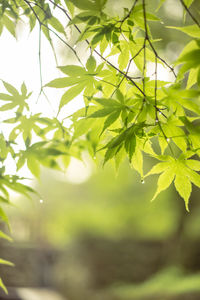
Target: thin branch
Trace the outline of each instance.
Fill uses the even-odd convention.
[[[160,57],[155,49],[155,48],[152,43],[150,39],[149,40],[149,36],[147,37],[148,41],[148,42],[154,53],[156,57],[166,65],[171,71],[174,75],[176,79],[177,76],[174,70],[175,69],[171,67],[164,59]]]
[[[125,75],[127,75],[129,71],[131,64],[135,57],[137,57],[140,53],[142,51],[143,47],[129,60],[129,61],[125,74],[121,80],[112,94],[111,97],[112,98],[117,89],[119,89],[120,86],[126,77]],[[137,77],[135,78],[131,77],[131,79],[141,79],[141,77]]]
[[[103,60],[113,68],[121,74],[129,81],[140,91],[143,96],[144,94],[141,88],[134,82],[132,78],[125,73],[119,69],[109,61],[105,58],[95,49],[94,48],[94,52]]]
[[[163,135],[163,136],[165,139],[171,152],[173,156],[174,157],[175,157],[174,152],[169,142],[169,139],[164,132],[163,128],[162,127],[160,122],[158,121],[157,123],[159,127],[161,132]]]
[[[93,51],[95,53],[104,61],[118,72],[124,76],[129,81],[140,91],[143,96],[144,94],[141,88],[135,83],[133,79],[124,72],[122,71],[114,65],[108,60],[101,55],[95,48]],[[55,1],[50,0],[49,1],[55,5],[64,12],[64,13],[70,21],[72,20],[67,11],[62,7],[54,2]],[[80,34],[82,33],[80,29],[79,29],[77,25],[73,24],[73,25]],[[85,38],[85,42],[90,46],[90,42],[86,39]]]
[[[142,5],[143,3],[143,15],[144,19],[145,35],[143,46],[141,49],[142,50],[143,48],[143,69],[142,74],[143,74],[142,78],[143,90],[143,99],[142,104],[138,113],[135,119],[135,123],[142,112],[146,101],[146,86],[145,82],[146,66],[146,44],[148,36],[147,26],[146,17],[145,0],[143,0]]]
[[[67,16],[68,20],[72,21],[70,20],[72,20],[67,11],[67,10],[58,4],[51,0],[48,1],[50,2],[56,6],[58,8],[63,11],[63,13]],[[76,24],[73,24],[73,25],[80,34],[83,33],[81,31]]]
[[[157,111],[158,113],[157,106],[157,56],[155,56],[155,89],[154,93],[155,101],[155,120],[158,120],[158,116]]]
[[[116,88],[117,86],[114,84],[105,80],[98,78],[98,75],[96,78],[99,82],[103,82],[107,84],[111,85]]]
[[[44,26],[46,28],[56,36],[57,36],[57,38],[61,40],[74,54],[81,65],[83,65],[81,61],[73,47],[71,46],[63,39],[53,30],[50,28],[44,23],[40,20],[34,9],[31,5],[29,1],[25,0],[24,1],[29,7],[32,11],[35,16],[41,27]]]
[[[145,38],[143,47],[144,51],[143,58],[143,70],[142,74],[143,74],[142,80],[143,86],[143,92],[145,96],[146,94],[145,83],[146,67],[146,38]],[[146,100],[144,96],[144,101]]]
[[[118,22],[121,22],[120,26],[119,30],[120,28],[120,32],[122,27],[122,26],[126,19],[127,20],[129,18],[135,7],[138,1],[139,0],[135,0],[135,1],[128,13],[121,21]]]
[[[164,59],[159,56],[149,37],[147,24],[146,11],[146,5],[145,0],[143,0],[143,15],[144,19],[145,35],[145,40],[147,40],[156,57],[166,65],[173,73],[176,79],[176,77],[177,77],[174,70]]]
[[[146,97],[145,92],[145,80],[143,75],[143,90],[135,83],[133,79],[138,79],[138,77],[134,78],[133,78],[127,74],[129,72],[124,72],[119,69],[108,60],[101,55],[95,48],[93,51],[95,53],[103,60],[109,65],[121,74],[123,75],[122,81],[121,80],[120,85],[125,78],[133,84],[141,93],[144,97],[145,98]],[[164,63],[173,73],[176,78],[176,75],[173,68],[163,59],[159,56],[152,43],[148,35],[148,31],[146,19],[146,9],[143,10],[143,11],[145,23],[145,41],[143,46],[136,54],[132,59],[133,60],[146,46],[146,42],[147,40],[154,53],[157,58],[158,59]],[[65,8],[64,8],[58,4],[57,4],[52,0],[48,0],[62,11],[67,16],[68,20],[72,20]],[[122,21],[123,22],[129,17],[133,10],[138,0],[136,0],[133,5],[131,9],[127,15]],[[76,24],[72,24],[80,34],[82,33],[78,26]],[[156,110],[159,111],[166,119],[166,117],[161,111],[159,108],[155,107]],[[85,41],[90,47],[90,42],[86,39]],[[143,108],[143,104],[141,108],[141,109],[137,117],[138,117],[141,112]],[[144,1],[144,5],[145,5],[145,1],[143,0]]]
[[[56,65],[57,66],[58,66],[58,62],[56,53],[54,45],[50,36],[50,33],[49,36],[49,40],[53,53]],[[32,3],[37,6],[42,10],[43,10],[43,11],[46,15],[46,12],[44,8],[38,4],[39,3],[33,2],[32,1],[29,3]]]
[[[190,11],[188,7],[186,5],[183,0],[180,0],[180,1],[182,5],[185,9],[192,19],[196,24],[200,29],[200,24]]]
[[[157,53],[157,52],[151,42],[148,33],[147,21],[146,14],[146,4],[145,0],[142,0],[143,8],[144,23],[145,31],[145,35],[144,46],[147,40],[152,49],[154,53],[155,57],[155,89],[154,94],[155,100],[154,104],[155,110],[155,125],[158,125],[160,129],[160,130],[164,137],[166,141],[173,156],[174,156],[173,150],[166,135],[165,134],[161,124],[158,117],[157,110],[157,59],[160,59]],[[144,67],[143,71],[143,73],[145,69]],[[142,86],[145,88],[145,85]],[[173,69],[170,67],[169,65],[170,69]],[[142,112],[142,107],[141,110]],[[144,49],[145,51],[145,48]],[[144,101],[143,102],[144,104]]]
[[[41,58],[41,27],[39,23],[39,50],[38,52],[39,64],[40,80],[40,92],[38,97],[39,99],[40,93],[41,95],[43,85],[42,74]]]

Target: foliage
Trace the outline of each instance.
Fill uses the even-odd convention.
[[[187,210],[193,183],[200,188],[200,164],[199,160],[200,152],[199,106],[200,88],[200,24],[191,11],[190,7],[194,1],[179,0],[185,12],[191,19],[192,23],[178,27],[167,26],[188,35],[190,40],[172,66],[157,52],[156,41],[151,34],[151,21],[160,24],[159,10],[165,1],[159,1],[156,14],[152,13],[146,0],[135,0],[131,7],[121,7],[121,16],[112,16],[106,11],[107,0],[38,0],[3,0],[0,4],[0,33],[5,29],[16,37],[16,24],[22,20],[28,20],[31,32],[37,25],[49,42],[55,54],[53,36],[57,37],[72,53],[78,62],[74,65],[57,66],[64,75],[43,85],[41,76],[41,94],[45,94],[44,89],[49,88],[65,89],[59,103],[58,111],[54,118],[45,117],[41,114],[32,114],[29,102],[31,94],[27,90],[26,84],[22,83],[20,92],[11,84],[2,80],[5,91],[0,93],[1,104],[0,108],[1,114],[13,115],[3,121],[11,129],[8,137],[2,132],[0,136],[0,154],[1,164],[0,175],[1,203],[10,203],[9,196],[10,189],[26,195],[33,191],[30,187],[23,184],[17,172],[26,164],[34,176],[40,177],[40,165],[56,169],[68,166],[71,156],[81,159],[83,151],[88,151],[93,159],[102,166],[113,160],[117,170],[122,161],[128,156],[130,164],[141,176],[141,180],[152,174],[159,174],[157,189],[153,199],[162,191],[166,189],[174,182],[175,188],[184,200]],[[83,43],[87,44],[88,56],[83,62],[79,56],[76,48],[69,43],[65,27],[55,15],[56,10],[64,15],[68,23],[67,27],[78,34],[76,45]],[[62,119],[60,114],[70,101],[76,101],[76,96],[81,96],[84,102],[84,108],[78,108],[75,113]],[[143,173],[143,158],[146,154],[159,161],[145,176]],[[158,68],[160,64],[175,76],[170,82],[158,80]],[[6,160],[11,155],[16,165],[16,175],[10,175],[5,172]],[[147,76],[149,63],[154,64],[153,76]],[[8,224],[8,220],[1,206],[0,213],[2,221]],[[64,123],[67,117],[71,122],[69,127]],[[1,237],[9,239],[2,231]],[[41,64],[40,52],[38,57]]]
[[[111,293],[115,294],[121,299],[140,299],[144,297],[151,297],[156,299],[164,297],[168,297],[178,295],[185,295],[185,292],[190,298],[190,293],[194,293],[199,291],[200,273],[192,274],[184,274],[183,270],[179,268],[175,267],[171,267],[163,270],[155,274],[151,279],[147,280],[143,283],[136,285],[123,285],[116,288],[111,288]]]

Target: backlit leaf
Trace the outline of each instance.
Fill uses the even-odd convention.
[[[192,37],[196,38],[200,38],[200,28],[195,24],[193,25],[191,25],[183,27],[167,26],[167,28],[177,29],[178,30],[183,32]]]
[[[11,266],[13,266],[15,265],[11,262],[0,258],[0,264]]]
[[[0,286],[7,295],[8,293],[7,289],[3,282],[1,278],[0,279]]]
[[[77,85],[73,87],[72,87],[65,92],[61,98],[60,102],[60,106],[59,109],[60,109],[65,105],[75,98],[76,97],[82,92],[85,87],[85,83],[81,83]]]
[[[153,197],[152,200],[153,201],[157,197],[159,193],[165,190],[170,186],[174,179],[175,175],[175,173],[173,169],[172,168],[168,168],[170,169],[165,170],[159,177],[157,184],[157,188],[156,192]]]
[[[0,230],[0,238],[6,239],[7,240],[11,242],[12,240],[12,238]]]
[[[51,81],[44,86],[58,88],[62,88],[75,85],[76,84],[86,80],[87,79],[82,78],[72,77],[65,77],[61,78],[58,78]]]
[[[192,189],[192,187],[190,181],[187,177],[180,174],[177,174],[175,178],[174,184],[176,189],[180,195],[184,200],[185,202],[186,210],[189,211],[188,202],[189,204],[189,199]]]
[[[75,65],[68,65],[64,66],[60,66],[58,67],[63,73],[74,77],[84,75],[86,72],[86,70],[82,67]]]
[[[96,67],[96,62],[95,58],[91,55],[87,61],[86,66],[87,70],[90,72],[94,72],[94,71]]]
[[[14,96],[18,96],[19,94],[15,87],[8,83],[4,81],[3,82],[3,83],[7,91]]]
[[[102,131],[101,134],[111,125],[117,120],[120,114],[120,110],[116,110],[118,111],[115,111],[108,116],[104,123],[104,126]]]
[[[27,160],[27,165],[32,174],[36,177],[39,178],[40,172],[40,168],[39,163],[33,156],[29,156]]]

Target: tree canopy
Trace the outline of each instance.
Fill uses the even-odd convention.
[[[184,10],[182,27],[164,26],[170,30],[177,30],[187,35],[189,41],[183,48],[178,58],[171,64],[158,51],[160,38],[154,38],[151,24],[155,21],[162,31],[163,25],[159,12],[166,0],[154,1],[153,7],[158,6],[153,12],[149,0],[136,0],[126,5],[121,1],[119,16],[110,11],[109,0],[2,0],[0,4],[0,35],[5,28],[16,38],[16,27],[19,22],[29,23],[30,32],[37,26],[39,30],[39,49],[42,36],[48,40],[56,59],[57,54],[54,45],[54,38],[58,39],[73,55],[75,63],[57,67],[63,75],[43,84],[40,51],[38,57],[40,68],[41,95],[48,89],[62,89],[63,93],[54,117],[49,117],[41,113],[34,114],[31,110],[29,99],[32,93],[27,90],[25,80],[19,90],[2,78],[3,89],[0,95],[0,115],[4,116],[2,121],[10,130],[8,137],[2,130],[0,137],[0,158],[1,162],[0,175],[1,205],[10,203],[10,189],[28,196],[35,192],[30,186],[23,184],[23,179],[17,173],[26,163],[33,176],[40,177],[40,165],[58,170],[69,165],[71,157],[82,158],[83,152],[87,151],[98,166],[113,162],[117,171],[122,161],[127,157],[131,167],[140,174],[142,184],[148,175],[159,174],[156,190],[152,200],[173,183],[176,189],[185,202],[186,209],[189,210],[189,199],[193,184],[200,188],[200,124],[200,24],[191,7],[195,0],[178,0]],[[84,105],[80,108],[77,104],[77,110],[71,115],[67,114],[63,117],[62,111],[67,112],[67,106],[70,101],[76,102],[76,97],[81,97]],[[154,158],[154,166],[148,173],[143,172],[143,159],[148,156]],[[6,169],[6,161],[11,155],[16,165],[16,174],[7,174]],[[165,68],[172,75],[168,81],[159,80],[159,66]],[[8,218],[1,206],[0,215],[2,221],[9,225]],[[72,44],[68,35],[68,29],[76,38],[76,43]],[[78,47],[85,44],[85,55],[79,55]],[[0,231],[1,238],[11,239],[4,232]],[[57,13],[61,14],[67,25],[60,21]],[[5,119],[5,115],[12,116]],[[1,263],[8,263],[2,259]]]

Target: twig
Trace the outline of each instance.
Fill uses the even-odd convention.
[[[154,94],[155,100],[154,104],[155,110],[155,125],[158,125],[160,129],[160,130],[164,137],[166,141],[173,156],[174,156],[174,154],[173,150],[163,129],[158,117],[157,110],[157,59],[161,59],[160,58],[157,53],[157,52],[151,42],[148,33],[147,21],[146,16],[146,5],[145,0],[142,0],[143,6],[144,25],[145,29],[145,36],[144,45],[147,40],[149,44],[150,45],[154,53],[155,57],[155,87]],[[170,67],[169,65],[170,69],[173,69]],[[165,62],[164,59],[163,61]],[[168,65],[167,62],[166,64]]]
[[[142,74],[143,74],[142,78],[143,88],[143,99],[142,104],[138,113],[135,119],[135,123],[142,112],[146,101],[146,86],[145,82],[146,66],[146,43],[148,36],[147,26],[146,17],[145,0],[143,0],[143,15],[144,19],[145,35],[143,46],[141,49],[143,49],[143,69]]]
[[[142,51],[143,47],[129,60],[129,61],[126,72],[125,73],[125,74],[121,80],[112,94],[111,97],[111,99],[118,88],[119,90],[119,88],[123,81],[126,77],[125,75],[127,75],[129,71],[131,64],[135,57],[137,57],[140,53]],[[134,78],[129,76],[131,79],[140,79],[141,77]]]
[[[147,38],[148,42],[154,53],[156,57],[166,65],[171,71],[174,75],[176,79],[177,76],[174,70],[175,69],[171,67],[164,59],[160,57],[155,49],[155,48],[149,38],[148,36]]]
[[[126,19],[127,20],[129,18],[135,7],[138,1],[139,0],[135,0],[135,1],[128,13],[121,21],[118,21],[122,24],[120,24],[120,28],[119,28],[121,32],[121,30],[122,26]]]
[[[140,91],[142,95],[144,95],[142,89],[135,83],[133,79],[124,72],[122,71],[114,65],[108,60],[101,55],[95,48],[93,51],[95,53],[103,60],[109,65],[113,68],[118,72],[124,76],[129,81]],[[49,1],[55,5],[64,12],[67,17],[70,21],[72,20],[67,11],[62,7],[54,2],[55,1],[50,0]],[[79,29],[77,25],[73,24],[73,25],[80,34],[82,33],[80,29]],[[85,41],[89,46],[90,44],[90,43],[86,38]]]
[[[186,5],[183,0],[180,0],[181,3],[185,9],[192,19],[196,24],[200,29],[200,24],[190,11],[188,7]]]
[[[31,5],[29,1],[25,0],[24,1],[29,7],[32,11],[35,16],[41,27],[44,26],[46,28],[56,36],[57,36],[57,38],[61,40],[74,54],[81,65],[83,66],[82,62],[81,61],[73,47],[71,46],[63,39],[53,30],[47,26],[47,25],[40,20],[34,9]]]
[[[157,110],[158,112],[157,107],[157,56],[155,56],[155,89],[154,93],[155,101],[155,120],[158,120],[158,117]]]
[[[39,64],[40,80],[40,92],[38,96],[37,103],[38,101],[38,100],[41,94],[43,87],[42,89],[43,85],[42,74],[41,57],[41,27],[39,23],[39,50],[38,52]]]

